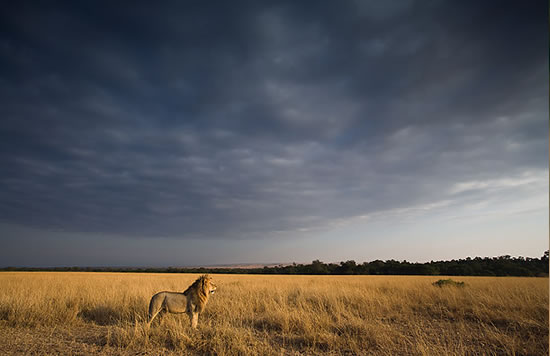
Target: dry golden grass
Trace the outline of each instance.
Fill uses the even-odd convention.
[[[33,272],[0,272],[0,354],[191,354],[291,355],[295,354],[396,355],[548,355],[548,278],[514,278],[452,277],[467,284],[464,288],[447,287],[439,288],[432,285],[439,277],[379,276],[280,276],[258,275],[213,275],[218,291],[210,299],[196,331],[190,329],[187,315],[166,315],[149,328],[145,322],[149,299],[156,292],[163,290],[183,291],[198,276],[186,274],[144,274]]]

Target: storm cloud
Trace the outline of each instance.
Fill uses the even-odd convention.
[[[0,165],[0,221],[5,224],[50,230],[142,238],[205,239],[268,239],[397,211],[459,208],[482,202],[526,199],[548,193],[548,56],[547,3],[540,1],[402,1],[386,4],[376,1],[317,2],[220,2],[203,3],[21,2],[5,4],[0,25]],[[524,209],[548,208],[538,200]]]

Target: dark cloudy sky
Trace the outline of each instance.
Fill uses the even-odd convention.
[[[308,261],[319,258],[325,261],[390,259],[425,260],[508,254],[539,257],[548,247],[548,14],[547,1],[347,1],[186,1],[139,2],[15,1],[2,4],[0,29],[0,265],[54,266],[63,265],[190,265],[223,263]]]

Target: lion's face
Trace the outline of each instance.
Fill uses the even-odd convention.
[[[214,285],[211,281],[209,284],[209,290],[210,294],[214,294],[214,292],[215,292],[217,288],[216,285]]]
[[[214,294],[217,288],[215,284],[212,283],[212,279],[210,276],[206,275],[204,276],[203,277],[203,283],[202,287],[204,292],[207,294]]]

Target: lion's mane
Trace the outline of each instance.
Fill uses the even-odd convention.
[[[204,275],[200,277],[191,285],[183,292],[184,295],[192,298],[194,303],[196,303],[199,309],[203,309],[207,302],[210,296],[209,291],[209,286],[211,282],[212,278],[208,275]]]

